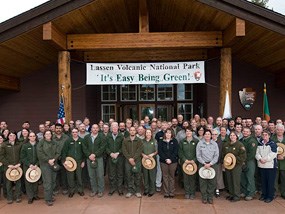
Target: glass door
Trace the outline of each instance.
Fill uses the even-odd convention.
[[[140,119],[142,119],[146,116],[149,116],[150,120],[155,117],[155,104],[140,104],[139,107],[139,111]]]
[[[138,120],[139,118],[138,119],[137,106],[135,105],[124,105],[121,107],[122,109],[121,108],[122,112],[122,121],[124,121],[128,118],[131,118],[133,120]]]
[[[157,119],[161,120],[162,121],[171,121],[171,118],[173,114],[173,109],[172,105],[158,105],[157,108]]]

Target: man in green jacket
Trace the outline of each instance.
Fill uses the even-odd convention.
[[[141,188],[140,184],[141,178],[141,156],[143,149],[143,144],[141,140],[136,135],[136,131],[135,127],[131,127],[129,131],[130,135],[130,136],[126,138],[123,142],[122,150],[123,154],[126,159],[125,164],[125,174],[128,188],[128,192],[126,195],[127,198],[129,198],[135,193],[136,197],[140,198],[141,196],[141,192],[140,194]]]
[[[90,178],[91,190],[90,197],[94,197],[98,192],[98,196],[100,199],[103,195],[104,191],[104,172],[103,155],[105,151],[106,147],[105,136],[101,133],[99,133],[99,127],[97,124],[93,124],[91,129],[91,133],[88,135],[84,137],[84,141],[83,148],[84,153],[87,158],[87,162],[88,172]]]
[[[79,131],[75,128],[74,127],[71,131],[72,137],[70,137],[66,142],[65,140],[64,146],[62,150],[62,154],[61,159],[63,163],[63,165],[66,165],[65,160],[66,162],[66,157],[70,157],[74,158],[77,164],[77,168],[73,171],[66,171],[67,175],[67,179],[69,192],[69,198],[73,197],[76,187],[77,187],[78,194],[81,196],[85,196],[84,195],[82,180],[82,169],[84,166],[85,162],[85,158],[83,150],[84,139],[80,138],[78,135]]]
[[[57,194],[61,186],[62,190],[62,194],[66,195],[68,193],[67,176],[66,171],[62,164],[61,157],[61,155],[58,160],[58,163],[61,167],[59,171],[57,173],[57,177],[56,186],[54,190],[54,194]],[[69,136],[63,133],[63,125],[59,123],[56,123],[55,126],[55,131],[52,138],[54,142],[56,142],[58,145],[59,150],[60,154],[61,154],[65,141],[69,139]]]
[[[108,156],[109,178],[109,182],[110,186],[109,193],[110,197],[116,191],[118,191],[119,195],[123,195],[123,182],[124,158],[122,152],[122,145],[124,138],[123,134],[119,132],[118,122],[113,122],[111,125],[111,132],[107,134],[106,139],[106,152]]]
[[[251,136],[251,132],[250,128],[246,127],[242,130],[243,136],[244,137],[240,140],[243,144],[246,150],[246,160],[244,165],[243,166],[241,177],[241,196],[244,196],[246,201],[248,201],[252,200],[255,193],[256,188],[255,187],[255,177],[256,163],[255,156],[257,148],[258,143],[256,139],[255,138]]]

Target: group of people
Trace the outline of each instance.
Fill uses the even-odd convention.
[[[139,198],[143,196],[152,197],[155,193],[163,190],[164,198],[175,198],[175,176],[178,175],[178,182],[183,186],[185,193],[185,199],[193,200],[198,189],[201,193],[202,203],[213,204],[213,197],[219,197],[222,190],[228,193],[226,198],[233,203],[243,198],[247,201],[253,200],[257,192],[261,192],[259,200],[269,203],[276,197],[279,191],[281,197],[285,199],[285,148],[284,125],[281,119],[268,122],[257,116],[254,122],[249,118],[223,119],[219,117],[214,121],[213,117],[201,118],[196,114],[190,121],[184,120],[181,114],[169,122],[147,117],[140,121],[134,121],[129,118],[119,123],[111,119],[106,123],[101,120],[96,124],[90,125],[90,119],[71,121],[65,124],[53,124],[49,121],[39,125],[39,133],[32,131],[28,121],[23,122],[22,131],[16,132],[8,129],[8,125],[4,120],[0,124],[0,184],[8,204],[21,202],[21,195],[26,192],[29,205],[35,200],[39,200],[38,193],[39,182],[43,183],[45,201],[48,206],[52,206],[56,195],[61,188],[62,193],[72,198],[76,192],[81,196],[85,195],[84,190],[87,185],[90,189],[89,197],[103,197],[105,190],[105,182],[104,175],[108,175],[109,190],[108,195],[112,196],[115,192],[128,198],[134,195]],[[13,197],[13,187],[16,191]]]

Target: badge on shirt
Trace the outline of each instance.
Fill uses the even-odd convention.
[[[245,151],[245,147],[241,147],[241,149]]]
[[[151,142],[151,145],[153,145],[153,142]]]
[[[233,150],[235,150],[235,147],[233,147]]]
[[[80,144],[81,144],[81,142],[77,143]]]
[[[195,145],[195,142],[193,142],[192,145]]]
[[[252,143],[252,147],[255,147],[256,144],[254,143]]]

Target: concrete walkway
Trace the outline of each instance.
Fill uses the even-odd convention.
[[[163,194],[157,193],[151,198],[144,196],[139,199],[134,196],[128,199],[115,193],[113,196],[107,196],[107,190],[102,198],[95,197],[90,199],[88,190],[85,191],[86,195],[82,197],[77,194],[75,194],[73,198],[69,198],[60,194],[56,196],[56,201],[52,207],[48,207],[43,200],[35,201],[32,205],[27,204],[27,199],[24,195],[22,202],[18,204],[15,202],[9,206],[4,198],[0,198],[0,214],[14,214],[18,213],[23,214],[50,214],[97,214],[95,213],[105,214],[168,214],[205,213],[210,214],[214,213],[225,214],[245,213],[256,214],[268,213],[272,214],[285,212],[285,200],[279,197],[278,197],[271,203],[267,204],[256,199],[248,202],[244,201],[241,201],[233,203],[226,200],[224,195],[222,194],[220,198],[214,199],[214,205],[202,204],[199,192],[198,192],[195,200],[188,200],[184,199],[183,189],[178,189],[177,194],[174,199],[164,199]],[[42,192],[42,186],[39,191]],[[41,198],[44,195],[40,194]]]

